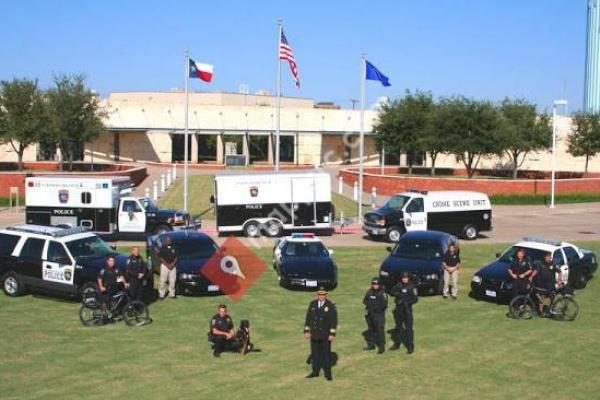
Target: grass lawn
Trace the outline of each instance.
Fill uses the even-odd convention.
[[[490,200],[493,205],[545,205],[550,204],[550,194],[546,195],[491,195]],[[572,203],[595,202],[600,202],[600,193],[567,193],[563,194],[555,194],[555,203]]]
[[[335,248],[335,255],[339,268],[339,287],[329,295],[337,303],[339,317],[338,336],[333,347],[340,357],[333,370],[334,382],[326,382],[323,378],[308,380],[303,377],[310,371],[305,362],[309,345],[302,334],[306,306],[313,297],[311,293],[288,291],[278,287],[274,272],[269,267],[240,303],[233,304],[223,297],[190,297],[154,303],[150,307],[153,324],[139,328],[129,328],[122,323],[96,328],[83,328],[78,319],[79,305],[74,302],[29,295],[13,299],[0,294],[0,355],[0,391],[2,399],[45,398],[78,398],[103,399],[120,397],[189,399],[212,398],[247,399],[315,398],[366,399],[459,399],[480,397],[488,399],[545,398],[593,399],[598,397],[598,361],[600,357],[600,308],[597,303],[600,284],[597,278],[576,295],[582,312],[576,322],[564,323],[542,319],[515,321],[506,317],[507,307],[473,300],[467,296],[469,282],[474,270],[490,259],[495,252],[504,249],[504,245],[463,243],[459,300],[445,300],[440,297],[423,297],[414,308],[416,352],[409,357],[403,350],[380,355],[364,351],[361,333],[364,329],[362,297],[386,252],[382,249],[360,248]],[[219,301],[229,303],[234,321],[249,317],[253,330],[253,341],[263,351],[247,355],[225,354],[219,359],[212,358],[205,335],[210,317]],[[581,244],[600,253],[600,242]],[[270,265],[269,249],[257,252]],[[393,319],[388,311],[387,328],[391,328]]]
[[[214,190],[214,175],[196,175],[189,177],[189,208],[192,215],[202,214],[202,219],[214,219],[214,214],[212,208],[212,204],[208,201]],[[158,203],[161,206],[166,208],[183,209],[183,179],[178,179],[176,183],[165,193]],[[341,210],[343,210],[345,218],[356,218],[358,209],[358,203],[332,191],[332,199],[336,212],[336,219],[339,219]],[[363,211],[369,211],[371,208],[367,205],[363,205]]]

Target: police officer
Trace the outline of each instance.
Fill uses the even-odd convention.
[[[142,301],[143,291],[142,285],[145,272],[145,263],[139,252],[139,247],[133,246],[131,255],[127,258],[126,275],[127,281],[129,285],[129,290],[132,300]]]
[[[306,315],[304,333],[306,338],[310,340],[311,349],[312,371],[306,378],[311,378],[318,377],[321,369],[323,369],[324,375],[328,381],[332,381],[331,363],[331,343],[334,339],[336,335],[337,321],[337,311],[334,303],[327,299],[328,292],[322,287],[317,291],[317,299],[312,301],[309,305]]]
[[[529,282],[533,275],[533,270],[529,259],[526,255],[524,248],[518,248],[516,251],[516,256],[510,264],[507,272],[513,281],[513,296],[516,296],[524,292],[527,288]]]
[[[115,258],[112,254],[106,257],[106,266],[99,273],[97,277],[97,285],[103,309],[106,311],[109,307],[110,298],[118,291],[118,273],[115,267]]]
[[[176,268],[178,259],[178,254],[170,236],[166,236],[163,244],[159,252],[159,257],[161,261],[160,272],[159,299],[164,299],[167,293],[167,288],[168,286],[169,298],[176,299],[176,286],[177,272]]]
[[[402,274],[400,282],[394,286],[390,292],[391,296],[395,297],[395,302],[396,306],[393,312],[396,325],[393,338],[394,344],[389,350],[397,350],[402,343],[406,346],[408,355],[414,352],[413,316],[412,311],[412,305],[418,302],[418,296],[417,287],[409,281],[409,274],[406,272]]]
[[[385,352],[385,314],[388,304],[388,298],[386,293],[381,288],[379,280],[376,276],[371,282],[371,287],[367,292],[363,300],[366,310],[365,318],[367,325],[367,331],[366,335],[367,343],[367,348],[364,350],[374,350],[376,345],[378,348],[378,354]]]
[[[213,354],[214,357],[219,357],[222,352],[230,348],[235,338],[234,327],[233,322],[227,311],[227,307],[224,303],[218,306],[217,313],[212,317],[210,327],[210,340],[214,343]]]
[[[539,294],[539,301],[538,305],[540,314],[545,316],[545,301],[551,299],[558,286],[562,284],[562,272],[559,267],[554,265],[552,258],[552,254],[548,252],[545,254],[541,264],[532,272],[532,280],[534,284],[536,292]]]

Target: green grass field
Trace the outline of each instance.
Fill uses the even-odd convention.
[[[550,203],[550,195],[491,195],[490,198],[492,205],[546,205]],[[555,203],[561,204],[562,203],[573,203],[596,202],[600,202],[600,193],[567,193],[563,194],[557,194],[555,197]]]
[[[189,178],[189,208],[192,215],[202,214],[202,219],[214,219],[214,215],[212,205],[208,200],[214,191],[214,175],[196,175]],[[161,207],[179,209],[183,208],[183,180],[179,179],[163,196],[158,203]],[[332,191],[332,199],[336,212],[336,219],[340,219],[340,212],[343,211],[345,218],[356,218],[358,211],[358,203]],[[369,205],[364,205],[363,210],[370,210]]]
[[[361,333],[364,329],[362,297],[386,252],[380,248],[336,248],[334,256],[339,265],[339,287],[329,295],[337,303],[339,316],[338,336],[333,347],[339,356],[332,383],[321,379],[304,379],[309,370],[305,362],[309,346],[302,334],[305,309],[314,294],[280,289],[273,271],[269,266],[257,283],[239,303],[233,304],[224,297],[188,297],[154,303],[150,306],[153,323],[140,328],[129,328],[122,323],[96,328],[83,328],[78,319],[79,305],[75,302],[30,295],[13,299],[0,294],[0,397],[4,399],[45,398],[104,399],[124,396],[146,399],[228,398],[233,399],[329,398],[360,399],[458,399],[479,397],[488,399],[541,398],[593,399],[598,397],[598,361],[600,357],[600,308],[597,303],[600,284],[597,278],[576,295],[581,307],[580,318],[569,324],[542,319],[515,321],[506,317],[507,307],[473,300],[467,294],[471,274],[505,245],[464,243],[462,252],[463,264],[458,301],[444,300],[440,297],[422,297],[414,309],[416,352],[409,356],[402,350],[381,355],[365,351]],[[210,317],[219,301],[229,303],[234,320],[251,319],[253,340],[262,351],[242,357],[238,354],[224,354],[219,360],[212,357],[205,335]],[[600,253],[600,242],[582,244]],[[269,250],[257,252],[270,265]],[[392,328],[392,316],[388,311],[387,328]]]

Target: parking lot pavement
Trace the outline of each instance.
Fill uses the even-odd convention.
[[[525,236],[538,236],[570,241],[581,241],[600,240],[600,203],[581,203],[579,204],[558,204],[554,210],[544,206],[497,206],[493,208],[493,231],[483,233],[478,243],[513,242],[521,239]],[[369,240],[359,231],[359,227],[355,225],[354,233],[336,234],[322,238],[327,246],[388,246],[385,242]],[[24,222],[24,213],[14,213],[6,209],[0,211],[0,227]],[[252,239],[238,238],[251,247],[273,247],[273,239],[268,238]],[[227,238],[216,236],[215,220],[204,220],[202,230],[217,240],[221,244]],[[123,245],[143,244],[143,242],[118,242]]]

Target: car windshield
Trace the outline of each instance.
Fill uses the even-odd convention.
[[[429,260],[440,259],[444,253],[442,246],[439,241],[431,239],[403,239],[405,240],[400,240],[394,249],[392,255],[398,257],[414,259]]]
[[[320,242],[287,242],[282,251],[283,255],[293,257],[311,257],[324,256],[329,255],[329,253],[325,246]]]
[[[178,258],[183,259],[210,258],[218,249],[218,247],[214,242],[207,240],[187,240],[189,241],[178,242],[174,242],[175,247],[177,251]]]
[[[145,197],[139,199],[140,202],[147,212],[148,211],[154,211],[159,209],[157,207],[150,198]]]
[[[112,254],[116,254],[116,251],[111,248],[104,240],[96,236],[92,236],[72,241],[66,243],[66,245],[73,257],[77,258],[91,258],[104,257]]]
[[[523,248],[525,252],[525,257],[529,258],[532,265],[539,264],[541,263],[547,251],[543,250],[536,249],[530,248]],[[499,260],[506,263],[510,263],[516,258],[515,254],[518,246],[513,246],[505,251],[502,255]]]
[[[392,197],[387,201],[383,207],[392,209],[401,210],[407,202],[411,199],[409,196],[399,195],[398,196],[394,196]]]

